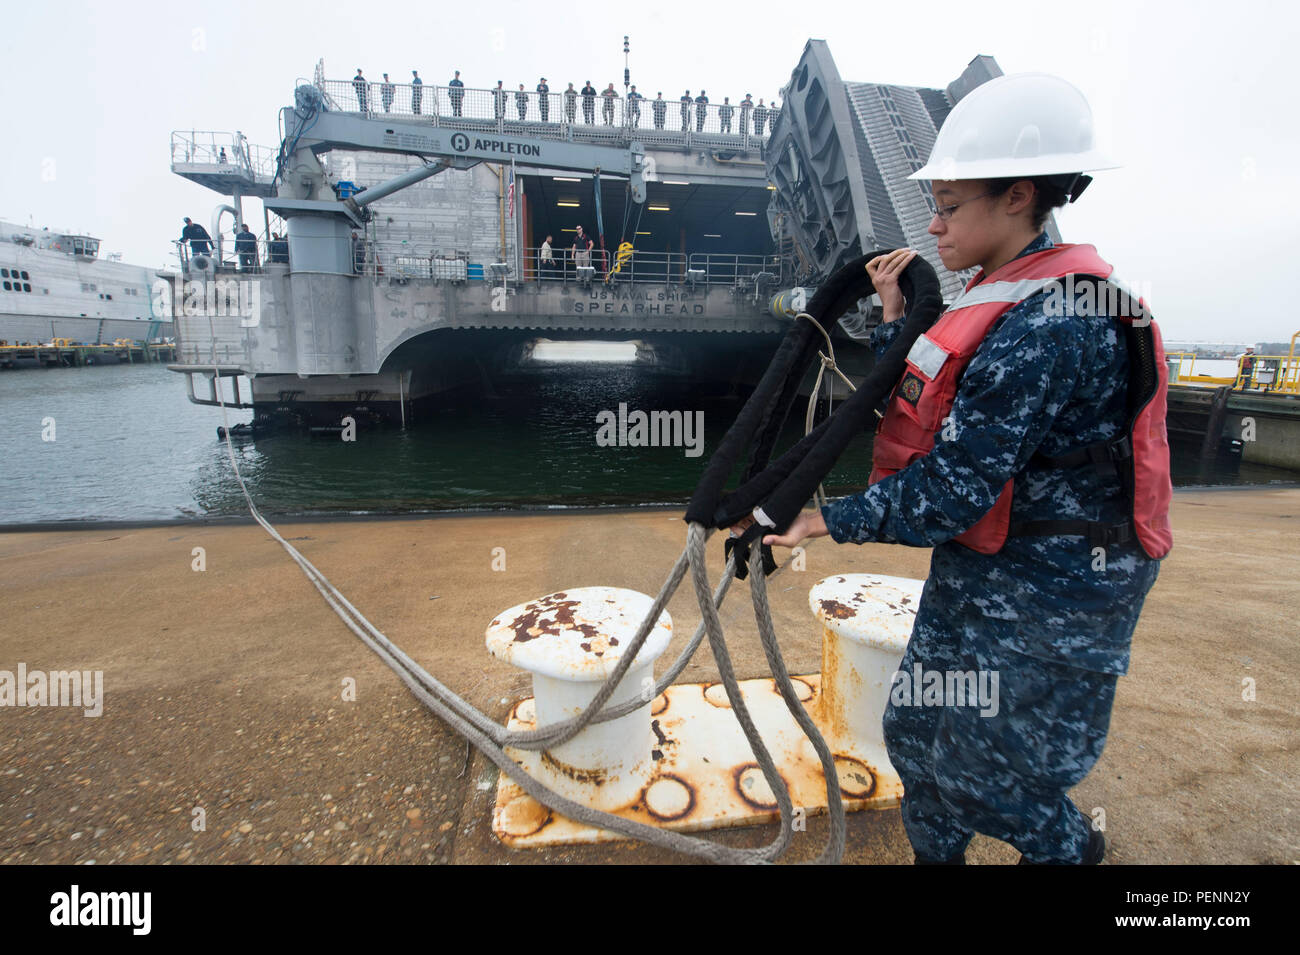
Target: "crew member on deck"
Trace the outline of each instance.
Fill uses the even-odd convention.
[[[251,231],[246,223],[241,223],[240,230],[235,235],[235,251],[238,256],[241,272],[250,272],[257,271],[258,267],[257,240],[256,235]]]
[[[536,89],[539,104],[540,116],[542,122],[549,122],[549,87],[545,77],[541,77]]]
[[[493,90],[494,108],[494,115],[497,120],[501,120],[505,117],[506,109],[507,95],[503,87],[503,80],[498,80],[497,87]]]
[[[368,84],[362,74],[362,70],[358,68],[356,76],[353,81],[354,89],[359,106],[359,111],[363,113],[368,112],[368,103],[367,90]]]
[[[553,277],[554,271],[554,260],[553,249],[551,244],[552,236],[547,234],[540,249],[539,260],[539,272],[541,278],[549,278]]]
[[[606,90],[602,91],[603,104],[602,111],[605,125],[613,125],[615,113],[614,101],[618,97],[612,81],[607,86]]]
[[[638,127],[641,113],[641,101],[644,97],[638,93],[635,85],[631,85],[630,90],[627,97],[630,123],[634,127]]]
[[[452,113],[454,117],[461,117],[464,95],[464,84],[460,79],[460,71],[456,70],[453,79],[448,83],[449,91],[449,96],[452,107]]]
[[[576,113],[577,90],[575,90],[572,82],[568,82],[568,87],[563,95],[564,99],[564,106],[567,123],[572,125],[575,121]]]
[[[289,264],[289,250],[287,240],[283,237],[276,233],[272,233],[272,238],[268,245],[268,261],[272,264]]]
[[[1240,383],[1239,387],[1243,390],[1249,390],[1253,387],[1252,383],[1254,367],[1256,360],[1253,347],[1248,347],[1244,353],[1239,356],[1240,366]]]
[[[667,103],[663,98],[662,91],[659,91],[656,98],[652,103],[652,108],[654,128],[660,130],[665,129],[666,111]]]
[[[211,239],[204,227],[192,221],[189,217],[185,217],[183,230],[180,238],[182,242],[189,241],[192,255],[208,255],[211,250]]]

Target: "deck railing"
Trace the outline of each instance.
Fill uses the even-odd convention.
[[[1238,356],[1235,376],[1197,374],[1195,364],[1198,356],[1193,352],[1180,351],[1166,353],[1170,384],[1186,384],[1215,387],[1229,385],[1235,391],[1265,393],[1300,394],[1300,355],[1251,355],[1249,366],[1246,356]]]
[[[638,250],[592,249],[588,259],[571,246],[552,246],[550,260],[543,260],[541,247],[525,247],[520,258],[512,252],[503,262],[499,256],[472,255],[466,251],[407,240],[358,239],[351,246],[353,273],[380,279],[423,279],[443,281],[572,282],[588,280],[597,284],[648,283],[665,285],[728,286],[750,291],[772,289],[789,279],[792,264],[779,256],[738,253],[684,253]],[[288,241],[258,237],[255,252],[237,253],[233,236],[223,233],[219,251],[215,239],[206,259],[215,261],[215,270],[220,273],[263,272],[268,265],[291,265]],[[183,273],[189,274],[194,256],[189,242],[174,241],[174,252]],[[587,277],[578,271],[585,264],[594,270]]]
[[[249,143],[242,133],[235,132],[184,130],[171,133],[171,161],[172,165],[187,164],[229,165],[242,170],[251,180],[269,179],[274,175],[276,158],[275,150]]]
[[[323,80],[316,84],[334,109],[375,117],[395,116],[419,119],[434,125],[463,129],[493,129],[498,132],[554,139],[621,142],[637,140],[649,145],[708,145],[758,151],[765,142],[779,111],[736,103],[684,104],[677,100],[629,99],[619,91],[598,90],[594,96],[565,90],[542,93],[527,89],[451,87],[438,84],[388,83],[354,79],[350,80]]]

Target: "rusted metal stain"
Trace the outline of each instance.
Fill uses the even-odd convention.
[[[834,758],[841,793],[848,799],[868,799],[875,793],[877,785],[877,776],[870,766],[861,760],[851,756],[837,754]]]
[[[654,699],[650,713],[654,716],[659,716],[668,710],[669,706],[669,699],[665,693],[661,693]]]
[[[650,815],[661,822],[670,822],[680,820],[686,817],[695,809],[696,803],[695,789],[684,779],[672,773],[662,773],[648,784],[643,792],[641,801]]]
[[[535,724],[535,702],[533,698],[525,698],[517,703],[512,709],[511,714],[511,718],[519,722],[527,724]]]
[[[593,768],[589,769],[572,766],[557,759],[548,751],[541,751],[541,761],[550,768],[563,775],[579,783],[599,786],[604,784],[608,779],[608,771],[602,768]]]
[[[531,641],[545,635],[558,635],[565,632],[576,634],[583,639],[578,645],[585,651],[601,658],[608,649],[620,645],[617,637],[603,635],[595,625],[575,619],[575,609],[581,605],[581,601],[567,599],[567,592],[561,591],[525,605],[523,609],[510,624],[510,628],[514,633],[513,642],[520,643]],[[491,623],[493,627],[501,625],[498,618]]]
[[[822,643],[822,667],[821,671],[823,691],[816,710],[815,718],[825,735],[833,739],[843,739],[847,736],[849,729],[843,710],[846,701],[835,699],[840,670],[844,663],[842,658],[840,638],[824,628]]]
[[[733,788],[743,801],[757,809],[772,810],[779,808],[774,793],[773,798],[769,801],[756,798],[753,792],[754,788],[760,783],[770,792],[766,779],[757,763],[751,762],[736,767],[732,772]]]
[[[706,685],[703,690],[703,695],[706,701],[717,708],[731,709],[731,704],[725,686],[721,683],[715,682]]]
[[[547,634],[558,634],[560,626],[567,626],[573,624],[573,609],[580,605],[579,601],[564,600],[566,592],[561,592],[527,604],[516,618],[511,622],[510,627],[514,632],[513,641],[519,643],[526,642]],[[544,626],[542,619],[545,615],[554,618]],[[590,628],[594,636],[594,628]]]
[[[854,616],[858,613],[856,609],[836,600],[830,599],[824,599],[819,602],[823,613],[826,617],[834,619],[846,619]]]
[[[522,837],[532,835],[539,832],[554,820],[554,814],[547,808],[529,797],[523,796],[507,803],[498,810],[498,822],[506,834],[513,837]]]

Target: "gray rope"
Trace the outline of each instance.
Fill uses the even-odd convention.
[[[789,711],[813,746],[821,762],[826,788],[827,805],[831,826],[826,847],[815,862],[837,864],[842,860],[846,839],[846,821],[833,753],[799,699],[780,651],[767,593],[767,584],[762,572],[762,556],[759,548],[754,546],[750,558],[751,590],[760,639],[777,687],[780,691]]]
[[[213,363],[227,449],[232,468],[251,515],[287,552],[342,621],[392,669],[422,703],[473,744],[536,801],[574,821],[718,863],[761,863],[773,861],[785,852],[791,840],[793,808],[787,785],[776,767],[744,703],[725,641],[718,610],[734,576],[734,556],[729,560],[717,592],[710,596],[704,544],[713,531],[699,524],[689,525],[686,552],[678,559],[618,666],[580,716],[526,733],[510,733],[429,674],[364,617],[305,556],[289,543],[257,510],[238,467],[219,379],[213,334]],[[582,805],[555,793],[522,769],[503,747],[547,749],[572,738],[592,721],[613,719],[647,704],[636,698],[602,713],[603,706],[627,671],[689,566],[703,618],[688,646],[656,686],[656,693],[662,692],[685,667],[706,633],[732,708],[780,809],[780,828],[771,843],[758,849],[734,849],[706,840],[643,824]],[[750,559],[757,586],[751,586],[761,639],[783,699],[821,757],[833,827],[828,844],[816,862],[839,862],[844,847],[844,817],[832,755],[799,702],[778,649],[762,572],[760,548],[755,547]]]

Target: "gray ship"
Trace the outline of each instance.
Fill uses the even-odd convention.
[[[202,256],[180,246],[181,270],[172,298],[178,338],[177,371],[186,375],[192,401],[214,404],[223,377],[225,403],[254,408],[256,422],[336,427],[343,417],[409,423],[451,389],[478,386],[527,366],[539,343],[555,341],[635,342],[637,360],[657,370],[730,390],[756,381],[799,307],[838,266],[866,250],[910,245],[940,265],[928,227],[934,209],[927,189],[905,177],[924,163],[941,122],[964,92],[1002,72],[989,57],[978,57],[944,90],[841,81],[824,41],[809,42],[778,101],[736,95],[727,103],[605,95],[328,80],[322,65],[280,113],[284,137],[277,151],[256,149],[238,135],[180,132],[172,135],[172,171],[229,198],[213,212],[214,235],[224,214],[242,222],[242,199],[257,196],[268,210],[255,252],[222,247]],[[861,341],[879,314],[866,299],[832,331],[838,360],[852,373],[863,374],[871,362]],[[962,277],[945,275],[945,294],[956,295]]]
[[[100,259],[100,240],[92,236],[0,221],[0,349],[46,344],[58,339],[91,345],[103,345],[124,341],[143,343],[162,340],[172,334],[172,319],[156,310],[155,285],[169,276],[154,269],[123,263],[116,258]],[[8,364],[5,351],[0,351],[0,366]]]

